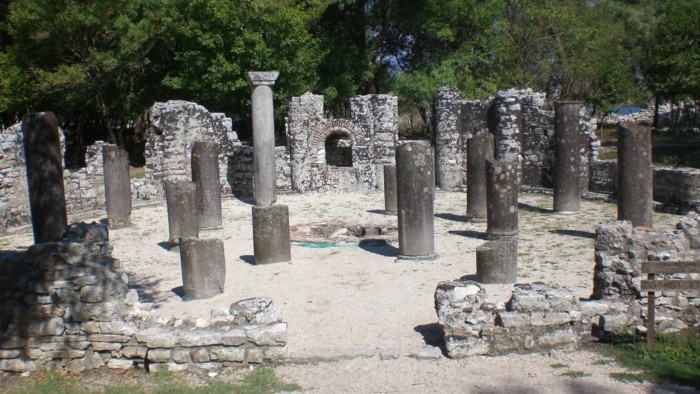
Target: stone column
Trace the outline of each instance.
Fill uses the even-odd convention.
[[[555,111],[554,152],[555,158],[553,184],[553,201],[554,211],[558,213],[574,213],[580,211],[581,192],[580,188],[581,166],[581,147],[579,127],[579,113],[582,102],[554,102]]]
[[[488,183],[487,188],[487,234],[490,238],[495,239],[502,237],[509,237],[517,235],[519,231],[518,226],[518,165],[514,162],[486,160],[487,179]]]
[[[434,249],[434,205],[435,187],[434,158],[433,149],[428,141],[408,141],[399,146],[396,151],[397,191],[399,242],[399,259],[437,259]]]
[[[34,238],[35,244],[60,240],[67,226],[67,215],[62,163],[63,159],[59,139],[57,120],[53,113],[48,112],[30,113],[24,116],[22,125],[30,207]]]
[[[255,265],[267,264],[291,261],[291,250],[288,207],[284,205],[273,205],[269,206],[252,206],[254,253]]]
[[[651,145],[651,128],[629,123],[618,126],[618,194],[617,198],[618,220],[628,220],[635,226],[652,227],[653,223],[652,217],[653,183]]]
[[[225,266],[224,244],[220,239],[214,239],[182,238],[180,246],[180,254],[184,293],[184,297],[188,299],[203,299],[210,298],[223,293],[224,291],[226,271]]]
[[[271,86],[273,86],[279,74],[276,70],[269,72],[246,72],[245,76],[252,90],[252,111],[254,171],[254,190],[256,205],[261,206],[268,206],[276,202],[276,176],[274,122],[273,97]]]
[[[165,180],[164,187],[166,196],[169,230],[169,242],[171,246],[179,246],[181,238],[197,238],[199,234],[199,230],[195,200],[196,198],[196,184],[192,182],[179,180],[173,181]]]
[[[461,135],[462,131],[461,118],[460,114],[462,103],[459,93],[456,89],[446,86],[442,86],[437,89],[432,98],[433,115],[436,165],[435,166],[437,186],[443,190],[450,190],[464,185],[464,170],[463,166],[464,148]]]
[[[487,242],[483,244],[476,249],[476,261],[478,282],[486,284],[508,284],[517,282],[517,236]]]
[[[487,218],[487,187],[486,160],[492,160],[494,156],[494,138],[492,134],[488,132],[484,132],[474,136],[467,141],[467,218],[474,222],[484,222]]]
[[[131,186],[127,152],[116,145],[106,143],[103,147],[103,159],[106,211],[107,211],[107,226],[114,228],[128,226],[130,222],[130,215],[132,208],[132,203]]]
[[[222,227],[222,218],[221,195],[219,180],[219,168],[218,161],[219,145],[214,142],[206,142],[198,141],[193,144],[191,157],[192,177],[193,182],[197,185],[196,198],[196,205],[198,217],[199,229],[213,229]]]
[[[396,170],[396,166],[392,165],[384,165],[384,184],[385,206],[385,212],[396,213],[397,211],[397,187]]]

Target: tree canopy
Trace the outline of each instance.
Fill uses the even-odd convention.
[[[244,133],[248,126],[250,93],[243,72],[254,70],[279,70],[280,76],[274,89],[279,127],[290,98],[308,91],[326,95],[326,110],[341,117],[348,99],[361,94],[382,93],[398,94],[402,110],[426,113],[434,90],[443,84],[457,87],[465,98],[476,99],[493,95],[498,89],[527,87],[543,92],[555,86],[563,99],[580,99],[601,113],[615,105],[642,102],[652,96],[700,98],[700,56],[698,52],[700,9],[695,0],[371,0],[11,0],[0,3],[0,109],[5,127],[29,110],[54,110],[72,140],[89,142],[99,138],[125,145],[135,119],[156,100],[183,99],[195,101],[213,111],[229,113]]]

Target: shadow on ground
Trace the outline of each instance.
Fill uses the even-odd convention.
[[[550,234],[551,233],[562,235],[578,237],[586,238],[595,239],[595,233],[586,231],[574,230],[556,229],[554,230],[549,230]]]
[[[384,240],[363,240],[357,245],[364,250],[373,253],[386,257],[396,257],[399,253],[399,249],[391,245]]]

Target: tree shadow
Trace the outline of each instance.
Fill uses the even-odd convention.
[[[444,356],[447,357],[447,352],[445,343],[444,338],[444,331],[442,327],[439,323],[432,323],[428,324],[420,325],[414,327],[414,331],[422,335],[424,341],[426,345],[439,348]]]
[[[550,214],[554,212],[553,209],[538,207],[524,203],[518,203],[518,208],[522,210],[536,213],[545,214]]]
[[[472,238],[486,240],[488,240],[487,235],[485,232],[481,232],[472,230],[451,230],[447,232],[450,234],[455,235]]]
[[[162,280],[160,279],[154,279],[154,277],[149,275],[137,276],[129,274],[129,289],[136,289],[139,297],[139,302],[147,302],[151,303],[164,301],[169,296],[168,292],[159,291],[155,290]]]
[[[399,253],[399,249],[391,245],[384,240],[363,240],[359,242],[358,247],[366,251],[380,255],[386,257],[396,257]]]
[[[549,230],[550,233],[558,234],[562,235],[578,237],[586,238],[595,239],[595,233],[586,231],[576,230],[555,229],[553,230]]]
[[[468,221],[466,216],[464,215],[457,215],[449,213],[438,213],[433,216],[443,219],[460,222],[466,222]]]

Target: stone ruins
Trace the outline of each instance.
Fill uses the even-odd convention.
[[[397,264],[435,264],[434,207],[436,189],[466,192],[462,210],[467,220],[486,222],[485,243],[476,249],[476,276],[438,282],[434,295],[437,319],[449,358],[573,348],[579,343],[642,325],[646,318],[646,294],[640,290],[641,261],[698,260],[700,251],[700,171],[680,168],[651,168],[649,128],[627,123],[619,124],[619,160],[597,160],[596,121],[586,115],[580,103],[548,103],[544,94],[525,90],[504,90],[485,101],[464,101],[453,87],[439,87],[433,98],[434,141],[399,141],[397,97],[371,94],[349,100],[349,119],[324,118],[323,97],[309,93],[291,99],[286,121],[287,146],[275,147],[272,91],[278,72],[246,72],[251,91],[254,146],[243,146],[230,118],[186,101],[155,103],[148,113],[144,179],[127,179],[123,151],[100,141],[87,148],[84,169],[63,169],[63,136],[52,113],[28,114],[22,123],[0,132],[0,231],[32,222],[35,242],[27,251],[0,253],[0,371],[23,372],[45,367],[75,373],[99,367],[183,370],[191,367],[212,368],[287,359],[287,328],[278,305],[266,297],[244,299],[211,311],[210,320],[152,318],[153,303],[142,302],[112,253],[107,227],[128,226],[132,205],[166,201],[171,251],[180,253],[183,300],[212,298],[223,293],[226,270],[223,240],[211,237],[199,239],[200,230],[216,235],[226,224],[221,211],[222,195],[254,200],[251,216],[255,265],[291,261],[290,239],[317,242],[382,242],[398,240]],[[553,190],[553,214],[576,214],[582,196],[617,193],[619,220],[597,225],[592,296],[584,301],[568,288],[541,283],[518,283],[519,190]],[[397,227],[334,222],[290,226],[289,207],[277,204],[277,193],[383,192],[386,200],[382,214],[396,214]],[[697,326],[700,319],[700,293],[664,293],[657,299],[659,332]],[[653,208],[686,213],[674,230],[650,229]],[[484,286],[495,283],[515,284],[509,299],[497,302],[488,301]],[[94,210],[107,211],[106,224],[67,224]]]

